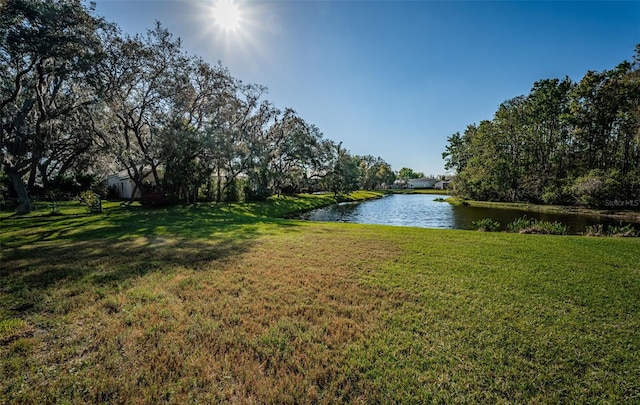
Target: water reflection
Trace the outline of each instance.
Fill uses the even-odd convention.
[[[570,214],[529,212],[520,210],[455,206],[445,202],[433,201],[437,198],[445,198],[449,196],[416,194],[408,195],[393,194],[377,200],[372,200],[359,203],[343,203],[315,210],[302,214],[299,218],[312,221],[343,222],[448,229],[473,229],[472,222],[485,218],[491,218],[500,223],[502,230],[506,229],[507,224],[525,215],[530,218],[553,222],[557,221],[568,226],[570,233],[580,233],[584,231],[586,226],[601,224],[610,225],[620,225],[621,222],[604,217]]]

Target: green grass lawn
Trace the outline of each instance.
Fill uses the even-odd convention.
[[[635,238],[599,238],[488,233],[330,223],[312,223],[278,218],[293,212],[327,204],[331,195],[274,198],[263,204],[226,204],[152,209],[109,203],[102,214],[89,215],[70,210],[59,215],[4,216],[0,224],[0,403],[545,403],[639,403],[640,394],[640,241]]]

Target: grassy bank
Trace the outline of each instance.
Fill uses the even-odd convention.
[[[357,191],[346,195],[342,195],[336,198],[332,193],[304,194],[293,196],[282,195],[268,198],[265,202],[255,203],[200,203],[196,206],[208,206],[221,208],[227,212],[232,211],[251,216],[261,216],[281,218],[293,213],[314,209],[344,201],[361,201],[383,197],[384,192],[368,191]],[[82,215],[87,214],[87,209],[76,200],[71,201],[37,202],[32,204],[33,211],[19,218],[26,218],[67,215],[65,216]],[[107,213],[117,207],[126,206],[133,208],[140,208],[139,202],[130,203],[123,201],[114,201],[102,200],[102,206]],[[16,216],[13,210],[0,211],[0,219],[9,219]]]
[[[636,403],[640,390],[640,282],[637,264],[640,260],[640,242],[630,239],[501,234],[328,223],[311,223],[275,218],[322,203],[330,195],[278,198],[266,203],[147,209],[114,204],[98,215],[39,216],[2,219],[0,270],[0,402],[7,403],[160,403],[230,402],[249,403],[395,403],[429,402],[538,403]]]
[[[596,209],[574,206],[547,205],[524,203],[497,202],[487,201],[466,200],[456,197],[450,197],[445,200],[453,205],[460,205],[464,204],[468,206],[475,207],[506,209],[512,209],[533,212],[558,213],[563,214],[572,214],[596,216],[604,216],[630,222],[640,223],[640,211],[624,210]]]

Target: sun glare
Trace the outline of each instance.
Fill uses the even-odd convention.
[[[242,13],[237,3],[232,0],[216,0],[211,11],[215,24],[221,29],[225,31],[236,31],[240,28],[242,20]]]
[[[255,58],[264,56],[268,48],[263,41],[266,33],[271,32],[266,28],[267,16],[273,14],[264,2],[254,2],[247,0],[201,0],[191,2],[194,6],[192,10],[192,18],[200,29],[201,39],[209,48],[213,59],[223,60],[228,64],[243,62],[245,66],[251,66],[250,69],[258,69],[259,65],[254,62]]]

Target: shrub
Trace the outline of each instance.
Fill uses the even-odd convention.
[[[473,221],[472,224],[477,230],[487,232],[492,232],[497,231],[500,226],[500,223],[493,220],[489,218],[485,218],[477,221]]]
[[[525,215],[513,221],[507,225],[507,229],[511,232],[518,232],[522,229],[530,228],[533,224],[533,220],[529,219],[527,219]]]
[[[611,236],[618,237],[636,237],[640,236],[640,233],[630,224],[629,224],[625,226],[616,227],[618,226],[613,226],[609,228],[609,233]]]
[[[551,222],[532,219],[528,219],[524,216],[513,221],[507,225],[507,229],[511,232],[515,232],[523,234],[540,234],[563,235],[568,233],[568,227],[558,222]]]
[[[589,236],[596,236],[594,237],[602,236],[606,236],[606,234],[604,230],[604,225],[600,224],[592,226],[586,226],[585,230],[584,235]]]
[[[563,205],[570,205],[575,202],[575,198],[569,193],[566,181],[558,180],[551,184],[547,185],[544,189],[542,194],[541,199],[544,204],[550,205],[554,204]]]
[[[587,175],[576,178],[571,186],[567,187],[567,191],[572,195],[577,204],[594,207],[606,205],[606,200],[612,198],[612,196],[617,196],[621,195],[620,173],[616,170],[603,171],[601,170],[591,170]]]
[[[93,191],[88,190],[83,192],[82,192],[78,198],[80,203],[81,204],[86,206],[87,212],[91,213],[96,212],[101,212],[102,210],[101,200],[100,196],[94,193]]]
[[[463,199],[458,197],[449,197],[444,200],[452,205],[457,206],[469,206],[469,203]]]
[[[624,226],[609,226],[606,230],[603,224],[599,224],[594,226],[587,226],[585,229],[584,235],[598,237],[602,236],[625,237],[640,237],[640,232],[635,229],[631,224]]]
[[[144,185],[141,191],[141,197],[140,201],[141,205],[146,206],[152,206],[157,207],[166,206],[176,202],[176,196],[171,194],[166,191],[164,187],[160,186],[156,186]]]

